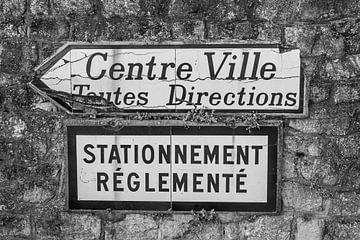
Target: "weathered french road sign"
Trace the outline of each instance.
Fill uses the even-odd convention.
[[[108,209],[135,210],[172,210],[176,211],[201,210],[256,212],[262,212],[273,213],[277,211],[279,203],[277,199],[278,183],[277,163],[279,159],[279,139],[281,129],[279,124],[269,123],[250,133],[242,125],[232,128],[225,126],[194,126],[188,127],[172,125],[153,126],[149,125],[132,125],[128,124],[117,130],[100,126],[69,125],[67,128],[68,142],[69,209]]]
[[[272,115],[293,116],[305,116],[307,112],[307,105],[304,80],[301,75],[299,49],[286,49],[277,44],[251,44],[153,45],[119,44],[80,44],[70,43],[60,49],[36,69],[39,78],[32,82],[32,86],[41,93],[49,97],[62,108],[73,113],[83,113],[95,108],[97,112],[132,112],[137,111],[176,112],[183,112],[195,107],[211,109],[221,112],[258,112]]]

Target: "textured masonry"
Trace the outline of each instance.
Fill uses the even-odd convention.
[[[82,239],[86,240],[137,239],[256,239],[291,240],[314,239],[332,240],[334,239],[360,239],[360,180],[359,148],[360,132],[360,0],[138,0],[0,0],[0,239]],[[309,117],[304,119],[285,119],[281,190],[282,210],[278,216],[243,216],[237,213],[215,213],[209,212],[181,214],[161,213],[140,213],[134,214],[112,211],[93,213],[73,213],[65,211],[65,144],[63,123],[69,116],[57,111],[53,105],[41,98],[28,87],[27,83],[36,77],[32,69],[67,41],[152,41],[159,42],[168,40],[195,43],[215,41],[237,40],[290,44],[300,48],[305,77],[309,80]]]

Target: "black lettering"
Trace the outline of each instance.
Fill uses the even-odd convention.
[[[269,62],[270,63],[266,63],[261,67],[260,72],[260,77],[265,80],[269,80],[273,78],[275,75],[275,73],[271,73],[267,78],[265,75],[266,72],[276,72],[276,66],[274,64]],[[266,68],[269,66],[271,68]]]
[[[135,79],[136,80],[142,80],[142,76],[143,66],[141,63],[128,63],[129,69],[128,76],[124,79],[127,80],[132,80],[134,79],[133,76],[134,67],[137,67],[138,73],[137,71],[137,75]]]
[[[254,52],[255,57],[253,67],[252,74],[250,78],[248,79],[251,80],[256,80],[258,79],[257,75],[257,71],[259,63],[260,55],[262,53],[258,52]]]
[[[124,162],[124,163],[128,163],[128,157],[129,159],[128,150],[129,149],[131,148],[131,145],[120,145],[120,148],[124,149],[124,160],[123,158]]]
[[[215,179],[214,179],[212,174],[208,174],[208,181],[207,190],[208,192],[212,192],[211,189],[212,188],[215,192],[219,192],[219,174],[215,174]]]
[[[103,163],[105,162],[104,149],[108,147],[107,145],[97,145],[97,148],[100,148],[100,162]]]
[[[177,69],[177,77],[181,80],[185,80],[189,78],[190,78],[191,74],[191,73],[186,74],[186,76],[182,77],[182,72],[192,72],[192,66],[188,63],[183,63],[179,65]]]
[[[226,187],[226,191],[227,193],[230,192],[230,178],[234,177],[233,176],[233,174],[222,174],[222,177],[225,178],[226,184],[225,182]]]
[[[122,177],[123,175],[123,173],[121,172],[114,172],[113,175],[113,191],[124,191],[124,188],[122,187],[118,187],[118,184],[122,184],[120,183],[122,182],[120,178],[119,180],[118,177]]]
[[[235,100],[234,101],[235,95],[235,94],[231,92],[230,92],[226,94],[225,93],[224,100],[225,105],[230,105],[234,104]],[[232,101],[230,102],[228,102],[228,99],[231,94]]]
[[[134,163],[137,164],[138,164],[138,145],[134,145]]]
[[[203,174],[201,173],[194,173],[193,176],[193,192],[203,192],[203,189],[199,189],[198,186],[199,185],[201,184],[201,180],[198,180],[199,177],[203,177]]]
[[[109,161],[107,162],[111,164],[114,160],[116,160],[117,163],[121,163],[119,154],[117,145],[112,145],[109,156]]]
[[[296,98],[297,94],[298,93],[288,93],[286,96],[285,106],[294,106],[296,104],[297,100]]]
[[[244,164],[247,165],[248,165],[249,161],[249,146],[245,146],[245,153],[242,146],[237,146],[237,164],[240,165],[241,163],[241,159],[242,159]]]
[[[178,164],[179,162],[179,158],[181,158],[182,163],[185,164],[186,164],[187,160],[186,158],[187,146],[185,145],[181,146],[183,147],[182,152],[179,145],[175,145],[175,163]]]
[[[207,96],[210,94],[207,92],[198,92],[197,94],[198,96],[197,101],[195,105],[202,105],[202,96]]]
[[[164,185],[168,184],[167,183],[167,180],[164,180],[163,177],[168,177],[169,175],[169,173],[159,173],[159,192],[169,192],[169,188],[164,188],[163,184]]]
[[[176,192],[176,188],[177,186],[180,192],[182,188],[184,188],[183,191],[186,192],[188,191],[188,183],[187,179],[188,175],[187,173],[184,173],[181,178],[181,180],[179,180],[178,174],[174,173],[173,174],[173,192]]]
[[[105,76],[106,70],[102,69],[99,75],[94,77],[94,76],[91,75],[91,71],[92,61],[95,56],[101,56],[105,62],[107,59],[107,53],[93,53],[89,58],[86,65],[86,72],[89,78],[93,80],[98,80]]]
[[[234,161],[232,160],[228,160],[228,158],[232,156],[232,153],[227,151],[229,150],[233,150],[234,148],[234,146],[232,145],[224,145],[223,148],[223,163],[226,164],[234,164]]]
[[[239,193],[245,193],[248,191],[245,189],[241,189],[241,185],[242,186],[246,183],[243,181],[241,181],[241,178],[244,178],[248,176],[245,174],[236,174],[236,192]]]
[[[220,104],[221,95],[217,92],[215,92],[211,94],[209,98],[209,103],[214,106],[218,105],[219,104]],[[215,100],[216,102],[213,101]]]
[[[147,164],[151,164],[154,160],[154,150],[152,146],[148,144],[144,146],[142,150],[142,160]],[[147,159],[147,155],[146,152],[149,152],[150,154],[150,155]],[[147,151],[148,150],[150,151]]]
[[[245,88],[243,87],[240,92],[236,93],[239,95],[239,99],[238,104],[241,106],[245,105],[245,102],[243,101],[243,97],[246,93],[245,92]]]
[[[207,164],[209,160],[210,164],[211,163],[219,164],[219,145],[215,145],[211,152],[208,145],[204,145],[204,163]]]
[[[226,80],[234,80],[234,75],[235,63],[229,63],[230,68],[228,77],[226,77]],[[232,58],[234,60],[236,60],[237,56],[235,55],[233,55]]]
[[[137,180],[138,181],[133,180],[135,181],[132,181],[133,176],[135,179],[139,179],[139,175],[137,173],[133,172],[131,172],[128,176],[127,180],[127,184],[128,188],[131,192],[135,192],[138,191],[138,190],[140,186],[140,182]]]
[[[156,74],[152,75],[153,68],[156,64],[155,63],[155,58],[153,55],[151,59],[147,64],[146,62],[146,66],[150,66],[148,68],[148,72],[147,76],[148,80],[153,80],[157,77],[154,75]]]
[[[244,52],[242,53],[244,56],[242,63],[241,72],[239,77],[237,78],[240,80],[244,80],[246,79],[245,76],[246,71],[247,67],[248,60],[249,56],[249,52]]]
[[[260,106],[265,105],[267,103],[268,99],[268,95],[265,93],[259,93],[256,98],[256,103]],[[261,96],[264,96],[263,99],[262,103],[261,101]]]
[[[103,97],[102,98],[107,99],[107,101],[110,101],[111,97],[111,94],[113,93],[109,92],[99,92],[99,96]],[[105,97],[105,93],[107,96],[106,98]]]
[[[83,95],[83,91],[86,86],[87,90],[91,89],[90,88],[90,85],[76,84],[74,84],[73,88],[74,92],[78,86],[79,88],[79,92],[76,94],[81,95]],[[75,94],[77,93],[72,93]]]
[[[232,54],[231,52],[224,52],[223,54],[224,56],[222,61],[220,65],[216,71],[216,74],[215,72],[213,60],[212,56],[213,54],[214,56],[215,52],[206,52],[203,54],[207,56],[209,71],[211,80],[215,80],[217,77],[225,62],[228,56]]]
[[[90,155],[91,159],[83,158],[83,161],[87,163],[93,163],[95,160],[95,155],[87,149],[91,148],[89,149],[94,149],[94,146],[91,144],[86,144],[84,147],[84,152],[89,155]]]
[[[259,150],[264,148],[262,147],[264,146],[258,145],[253,145],[255,146],[250,147],[255,150],[255,165],[258,165],[259,163]]]
[[[170,91],[169,102],[165,105],[177,105],[181,104],[184,100],[186,95],[186,88],[184,86],[177,84],[171,84],[168,86],[172,89]],[[177,87],[181,89],[181,94],[178,93],[180,92],[176,92],[176,89]],[[181,95],[181,97],[178,96]]]
[[[253,104],[254,92],[250,92],[250,94],[249,92],[250,97],[249,101],[247,105],[251,106],[255,104]],[[256,88],[254,87],[252,87],[252,90],[255,91]]]
[[[120,73],[124,71],[124,67],[123,65],[119,63],[117,63],[113,64],[110,68],[109,73],[109,77],[114,80],[118,80],[122,78],[123,76],[124,75]],[[117,73],[115,72],[119,72],[119,75],[118,76],[114,76],[114,73]],[[118,67],[120,68],[117,68]]]
[[[167,69],[170,65],[171,68],[175,68],[175,63],[161,63],[162,67],[162,71],[161,76],[159,79],[160,80],[167,80]]]
[[[139,92],[138,96],[139,100],[137,101],[137,105],[138,105],[142,106],[147,105],[148,101],[148,92]]]
[[[192,90],[188,92],[188,97],[186,105],[193,105],[192,100],[193,102],[193,97],[194,93],[193,90],[195,89],[192,85],[191,89]]]
[[[155,192],[155,188],[151,188],[149,185],[150,181],[149,177],[149,173],[145,173],[145,191],[148,192]]]
[[[129,92],[124,95],[124,100],[123,100],[125,105],[130,105],[134,104],[135,94],[133,92]],[[129,100],[131,101],[128,101]]]
[[[109,191],[108,189],[107,182],[109,179],[108,175],[106,173],[102,172],[98,172],[97,175],[97,191],[101,191],[101,186],[102,184],[105,191]]]
[[[271,101],[269,105],[270,106],[274,106],[275,104],[276,97],[278,96],[278,101],[276,105],[277,106],[282,106],[282,104],[283,94],[281,93],[271,93]]]
[[[199,156],[199,152],[196,152],[196,150],[201,148],[201,145],[191,145],[190,150],[191,165],[192,164],[201,164],[201,160],[200,160],[195,159]]]
[[[119,86],[116,91],[114,93],[115,97],[114,102],[115,105],[117,105],[121,104],[120,96],[121,94],[121,90],[120,92],[121,88]]]
[[[159,163],[162,164],[164,159],[165,159],[166,163],[170,164],[171,162],[170,163],[171,155],[171,145],[167,145],[165,151],[165,147],[163,145],[159,145]]]

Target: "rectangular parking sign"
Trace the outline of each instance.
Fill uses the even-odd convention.
[[[278,181],[279,139],[281,128],[278,124],[269,124],[253,130],[249,133],[245,126],[238,126],[234,128],[222,125],[192,126],[166,125],[158,126],[129,124],[120,128],[109,128],[97,125],[71,125],[67,126],[68,140],[68,168],[69,196],[68,203],[70,209],[108,209],[131,210],[170,210],[177,211],[202,210],[256,212],[276,212],[279,204],[277,199]]]

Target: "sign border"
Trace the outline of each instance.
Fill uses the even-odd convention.
[[[66,164],[66,208],[68,211],[81,212],[93,212],[102,211],[108,209],[119,211],[126,213],[149,213],[153,212],[182,213],[188,213],[192,210],[200,210],[204,205],[200,206],[195,202],[177,202],[172,205],[172,210],[170,202],[138,202],[138,205],[133,202],[122,202],[123,209],[116,206],[120,202],[116,201],[75,201],[81,203],[74,208],[71,203],[74,199],[74,193],[70,193],[74,188],[71,184],[76,185],[76,160],[75,165],[70,163],[72,159],[74,163],[74,153],[76,144],[74,141],[76,134],[83,133],[94,134],[88,132],[88,128],[92,128],[99,133],[106,131],[113,134],[117,131],[124,131],[123,127],[150,128],[155,129],[161,127],[157,130],[161,134],[169,134],[159,129],[173,127],[177,128],[184,127],[184,122],[175,120],[145,121],[129,121],[131,120],[122,121],[120,126],[107,128],[105,122],[110,120],[69,120],[65,122],[66,130],[67,147],[66,151],[67,155]],[[266,204],[257,203],[255,207],[254,203],[230,203],[226,202],[227,207],[221,210],[216,210],[216,212],[235,212],[246,215],[249,214],[263,215],[270,214],[279,214],[281,205],[280,196],[281,167],[283,135],[283,121],[270,120],[260,125],[261,132],[261,127],[271,127],[276,130],[277,134],[270,136],[272,140],[276,142],[276,162],[270,163],[272,170],[268,168],[269,187],[271,180],[274,185],[275,191],[268,187],[268,193],[271,198]],[[198,129],[202,127],[226,127],[231,131],[238,129],[243,132],[245,131],[246,126],[242,124],[237,124],[232,127],[221,124],[205,124],[191,123],[186,125],[188,127]],[[213,202],[204,203],[208,210],[213,209],[212,205],[220,204]],[[144,203],[148,206],[144,209],[125,209],[130,207],[143,206]],[[248,135],[263,135],[259,130],[254,130]],[[75,176],[69,175],[70,169],[75,167],[75,171],[72,171]],[[100,205],[106,203],[107,207],[97,207]],[[193,132],[187,130],[189,135],[193,135]],[[87,208],[82,208],[81,204],[85,204]],[[234,210],[234,208],[241,206],[241,209]],[[84,129],[76,131],[79,126]],[[155,209],[153,206],[160,207],[160,209]],[[133,135],[133,132],[126,133]],[[266,208],[271,208],[268,212]],[[70,132],[75,129],[76,132]],[[71,180],[75,177],[75,181]],[[267,204],[271,206],[263,206]]]
[[[153,48],[157,49],[176,48],[182,49],[191,48],[245,48],[261,49],[262,48],[278,48],[282,51],[292,50],[297,48],[290,46],[286,46],[279,43],[245,43],[223,42],[196,43],[172,42],[155,43],[153,42],[148,43],[140,42],[97,42],[93,43],[73,42],[69,42],[59,48],[56,52],[46,59],[39,66],[35,68],[37,75],[42,75],[54,64],[60,59],[69,51],[73,49],[127,49],[131,48],[138,49],[144,49]],[[302,67],[300,65],[300,83],[299,90],[300,98],[299,109],[295,110],[272,110],[268,109],[262,110],[251,109],[243,110],[215,110],[216,113],[226,114],[241,113],[248,113],[255,112],[275,117],[294,118],[304,118],[308,116],[308,107],[309,83],[305,77]],[[39,79],[36,80],[29,83],[31,88],[42,96],[50,100],[55,105],[69,114],[83,116],[88,116],[88,113],[74,111],[71,109],[59,99],[57,100],[48,96],[45,90],[49,88]],[[120,116],[137,112],[144,112],[166,114],[184,114],[189,110],[178,110],[140,109],[135,110],[123,110],[118,112],[98,113],[99,116]]]

